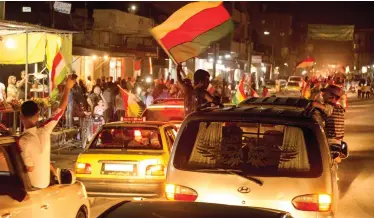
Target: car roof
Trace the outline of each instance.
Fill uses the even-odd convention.
[[[171,98],[167,99],[157,99],[152,102],[151,106],[154,105],[184,105],[184,99],[182,98]]]
[[[106,211],[99,217],[114,218],[126,216],[127,218],[152,217],[156,214],[160,217],[170,218],[175,217],[185,218],[190,217],[198,218],[215,217],[234,217],[239,218],[256,217],[260,218],[263,217],[272,218],[291,217],[287,212],[264,208],[246,207],[215,204],[210,203],[194,202],[170,201],[149,201],[133,202],[123,201],[113,206]]]
[[[163,125],[167,124],[167,122],[155,121],[120,121],[116,122],[113,122],[104,124],[103,127],[116,127],[120,126],[122,127],[126,126],[137,127],[143,127],[150,126],[159,127]]]
[[[207,108],[196,112],[191,114],[187,119],[196,119],[213,118],[222,117],[220,118],[236,117],[242,119],[250,119],[257,118],[255,119],[266,118],[274,118],[286,121],[290,120],[297,121],[309,121],[318,122],[322,121],[322,117],[319,112],[309,113],[306,109],[307,105],[312,101],[306,99],[298,98],[272,97],[268,97],[264,98],[249,98],[241,102],[238,106],[228,107],[217,109]]]
[[[15,142],[15,138],[11,136],[0,136],[0,147],[4,145],[6,145],[10,143],[14,143]]]

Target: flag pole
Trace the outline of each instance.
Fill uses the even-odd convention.
[[[174,63],[174,64],[178,65],[179,64],[171,54],[163,45],[155,36],[152,31],[153,30],[149,30],[149,31],[153,37],[160,46],[165,52]],[[187,76],[185,72],[182,69],[182,72],[184,75],[185,78]]]

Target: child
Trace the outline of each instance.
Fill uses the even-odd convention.
[[[326,113],[327,117],[325,121],[325,131],[328,141],[329,145],[337,145],[335,144],[341,145],[344,135],[344,114],[345,110],[341,105],[337,104],[343,94],[343,90],[339,87],[335,85],[330,85],[326,88],[322,89],[323,95],[324,104],[317,102],[313,102],[313,106],[322,109]],[[338,164],[341,160],[340,157],[335,159]]]

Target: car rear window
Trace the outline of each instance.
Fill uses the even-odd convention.
[[[301,81],[301,78],[299,77],[290,77],[289,81],[297,81],[297,82]]]
[[[290,82],[289,81],[288,86],[299,86],[299,83],[297,82]]]
[[[89,149],[118,149],[151,150],[162,150],[162,146],[160,134],[158,128],[142,127],[104,127],[96,136],[92,144],[90,145]]]
[[[281,176],[302,177],[318,177],[322,171],[322,162],[318,144],[315,139],[313,132],[309,129],[294,126],[259,123],[237,122],[230,121],[222,122],[192,121],[183,128],[177,147],[174,159],[174,166],[179,169],[186,170],[196,170],[210,168],[219,168],[237,170],[241,170],[252,175],[275,177]]]
[[[184,108],[154,108],[150,109],[146,109],[143,114],[143,117],[145,117],[147,121],[159,121],[163,122],[176,121],[182,121],[184,118]]]

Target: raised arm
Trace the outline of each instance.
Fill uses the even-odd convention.
[[[70,92],[73,87],[74,86],[76,81],[73,78],[72,80],[72,76],[69,76],[66,81],[66,83],[63,94],[62,95],[59,107],[63,112],[66,108],[68,103],[69,97]]]
[[[180,64],[178,64],[177,69],[177,80],[178,82],[182,88],[185,93],[186,91],[188,88],[188,87],[185,83],[182,78],[181,71],[182,73],[182,65]]]

